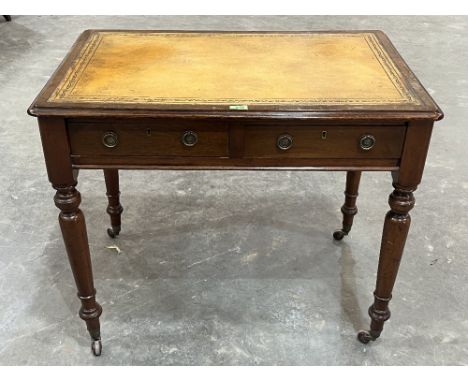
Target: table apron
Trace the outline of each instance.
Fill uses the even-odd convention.
[[[407,124],[401,123],[395,125],[383,124],[368,125],[359,123],[328,124],[323,122],[297,121],[244,122],[164,119],[121,120],[117,119],[104,120],[67,120],[67,130],[71,162],[74,168],[165,169],[198,169],[245,170],[249,169],[322,170],[374,170],[381,171],[398,169],[406,135]],[[362,140],[369,135],[373,141],[370,148],[363,147]],[[189,141],[183,141],[188,134]]]

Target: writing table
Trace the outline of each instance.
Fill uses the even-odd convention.
[[[100,356],[102,347],[99,320],[102,310],[96,299],[84,214],[79,208],[81,197],[76,188],[78,169],[104,169],[111,228],[107,231],[112,238],[120,233],[122,207],[119,200],[119,169],[237,169],[312,170],[347,171],[347,176],[342,228],[334,233],[335,240],[340,240],[349,233],[357,210],[356,203],[361,171],[391,171],[394,189],[389,198],[390,210],[385,217],[373,304],[369,307],[370,329],[358,333],[359,341],[366,343],[379,337],[390,312],[388,307],[410,224],[410,212],[415,202],[413,194],[421,180],[434,121],[440,120],[444,115],[410,70],[384,33],[376,31],[302,32],[256,32],[87,30],[81,35],[67,56],[28,110],[38,121],[49,180],[56,191],[54,202],[60,210],[59,221],[82,306],[79,313],[91,335],[93,353]]]

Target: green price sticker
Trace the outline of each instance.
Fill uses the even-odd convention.
[[[229,110],[248,110],[248,105],[230,105],[229,108]]]

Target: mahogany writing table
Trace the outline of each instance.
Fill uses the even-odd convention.
[[[54,202],[60,210],[59,221],[82,307],[79,312],[92,338],[92,349],[95,355],[101,355],[101,339],[99,319],[102,309],[96,301],[84,215],[79,208],[81,194],[76,190],[78,169],[104,169],[111,223],[108,233],[112,238],[120,233],[122,207],[119,200],[119,169],[229,169],[346,170],[347,176],[342,228],[334,233],[335,240],[340,240],[349,233],[357,210],[356,203],[361,172],[366,170],[391,171],[394,189],[389,198],[390,209],[385,218],[373,305],[369,309],[371,329],[358,333],[359,341],[366,343],[379,337],[385,321],[391,316],[388,307],[410,224],[409,212],[414,206],[413,194],[421,180],[433,124],[444,115],[410,70],[384,33],[377,31],[315,32],[212,32],[88,30],[81,35],[68,55],[27,111],[38,119],[49,180],[56,191]]]

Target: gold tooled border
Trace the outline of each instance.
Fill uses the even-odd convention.
[[[145,36],[152,34],[178,36],[197,36],[202,35],[207,36],[214,35],[218,37],[232,37],[253,36],[249,33],[227,33],[205,32],[201,33],[193,32],[189,33],[179,32],[97,32],[91,36],[87,43],[68,70],[64,78],[48,100],[49,102],[106,103],[122,103],[135,104],[139,103],[160,104],[196,104],[200,105],[227,104],[243,104],[258,105],[279,104],[332,105],[407,104],[419,104],[418,100],[404,84],[401,74],[374,34],[368,33],[341,34],[337,33],[321,33],[321,35],[331,35],[341,37],[363,37],[389,79],[401,96],[401,99],[337,98],[305,98],[295,99],[273,98],[255,99],[221,98],[206,99],[181,97],[177,98],[115,96],[103,99],[98,96],[86,96],[72,95],[74,90],[87,66],[92,59],[102,40],[107,35],[120,35]],[[297,36],[299,33],[257,33],[255,37],[288,36]]]

